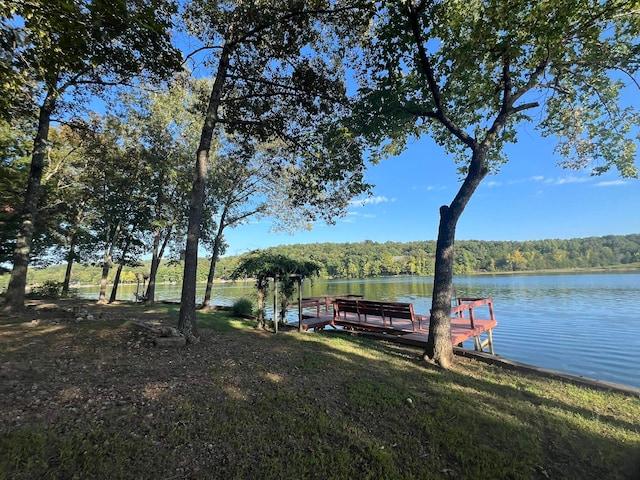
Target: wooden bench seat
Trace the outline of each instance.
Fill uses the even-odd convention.
[[[334,322],[339,319],[342,314],[342,320],[347,321],[347,314],[354,314],[357,318],[357,323],[367,323],[367,316],[376,316],[381,318],[383,323],[383,328],[387,328],[387,319],[389,322],[389,326],[393,328],[393,319],[407,319],[411,321],[413,331],[416,331],[416,322],[418,325],[418,329],[422,329],[422,322],[426,317],[422,315],[415,315],[412,303],[388,302],[337,298],[333,303],[333,311]]]

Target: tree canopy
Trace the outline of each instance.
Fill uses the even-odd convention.
[[[0,2],[0,45],[13,47],[0,56],[0,81],[6,91],[17,93],[10,101],[0,100],[0,116],[11,119],[17,110],[21,119],[34,111],[38,112],[30,165],[21,213],[21,224],[16,238],[11,279],[7,292],[4,310],[23,308],[26,278],[41,193],[41,182],[46,160],[47,144],[52,116],[56,113],[65,118],[88,98],[110,86],[133,82],[145,73],[151,73],[147,81],[165,78],[179,68],[180,55],[170,41],[170,31],[175,4],[166,0],[135,0],[112,3],[89,0],[27,0]]]

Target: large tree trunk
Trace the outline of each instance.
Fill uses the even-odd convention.
[[[208,151],[202,150],[198,152],[196,172],[196,179],[192,187],[185,254],[185,261],[178,329],[189,339],[197,336],[195,295],[196,297],[196,279],[198,255],[198,246],[203,208],[208,157]]]
[[[7,311],[23,309],[24,305],[27,272],[30,261],[31,247],[40,196],[42,174],[43,174],[50,123],[50,118],[56,103],[56,96],[48,92],[39,113],[38,129],[35,138],[28,182],[24,197],[24,201],[21,226],[17,238],[13,261],[13,266],[7,290],[5,296],[5,304],[3,309]]]
[[[185,254],[185,261],[178,328],[190,342],[197,337],[196,314],[196,282],[198,246],[200,234],[200,226],[203,214],[207,167],[214,130],[218,122],[218,113],[221,103],[223,87],[229,65],[230,49],[226,44],[222,49],[216,77],[211,93],[196,159],[195,177],[191,194]]]
[[[440,220],[436,250],[434,282],[430,323],[428,339],[424,357],[433,361],[444,368],[448,368],[454,362],[453,349],[451,338],[451,309],[454,257],[455,233],[458,221],[470,199],[482,180],[489,172],[485,159],[486,151],[477,147],[473,152],[467,176],[450,206],[441,206],[440,211]]]
[[[440,222],[436,250],[434,284],[432,296],[432,304],[428,340],[425,355],[443,367],[448,368],[453,361],[453,352],[451,340],[451,324],[450,320],[451,300],[451,295],[453,276],[454,252],[455,232],[457,220],[451,216],[449,206],[441,206],[440,211]]]
[[[108,280],[108,276],[111,265],[111,259],[112,257],[110,251],[107,249],[104,254],[99,293],[98,304],[107,304],[106,293],[106,289]]]

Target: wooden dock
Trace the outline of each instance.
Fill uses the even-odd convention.
[[[428,339],[429,317],[424,315],[416,315],[421,321],[413,321],[409,318],[392,318],[369,314],[359,314],[355,312],[343,311],[337,314],[328,303],[323,302],[318,305],[309,300],[305,303],[306,308],[316,310],[311,314],[303,312],[301,325],[297,322],[293,324],[301,330],[333,328],[357,332],[364,332],[381,335],[390,340],[419,347],[425,347]],[[463,342],[473,339],[475,351],[486,351],[494,355],[492,331],[497,325],[493,310],[492,298],[458,298],[457,305],[451,308],[451,338],[453,346],[462,346]]]

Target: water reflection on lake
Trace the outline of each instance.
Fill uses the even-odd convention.
[[[640,273],[619,273],[613,274],[462,276],[454,277],[454,296],[490,297],[494,299],[495,314],[499,324],[494,333],[495,352],[504,357],[539,366],[640,388],[640,314],[635,305],[640,299]],[[306,281],[303,286],[303,296],[312,296],[342,294],[358,294],[370,299],[413,303],[416,313],[428,313],[431,305],[432,277],[393,277],[361,280],[322,280]],[[215,285],[212,300],[214,304],[229,305],[242,296],[255,296],[252,283],[225,283]],[[158,285],[157,299],[179,301],[181,288],[175,285]],[[125,286],[121,291],[120,298],[131,300],[136,286]],[[81,289],[82,296],[97,297],[97,291]],[[198,298],[202,297],[205,288],[203,284],[198,291]]]

